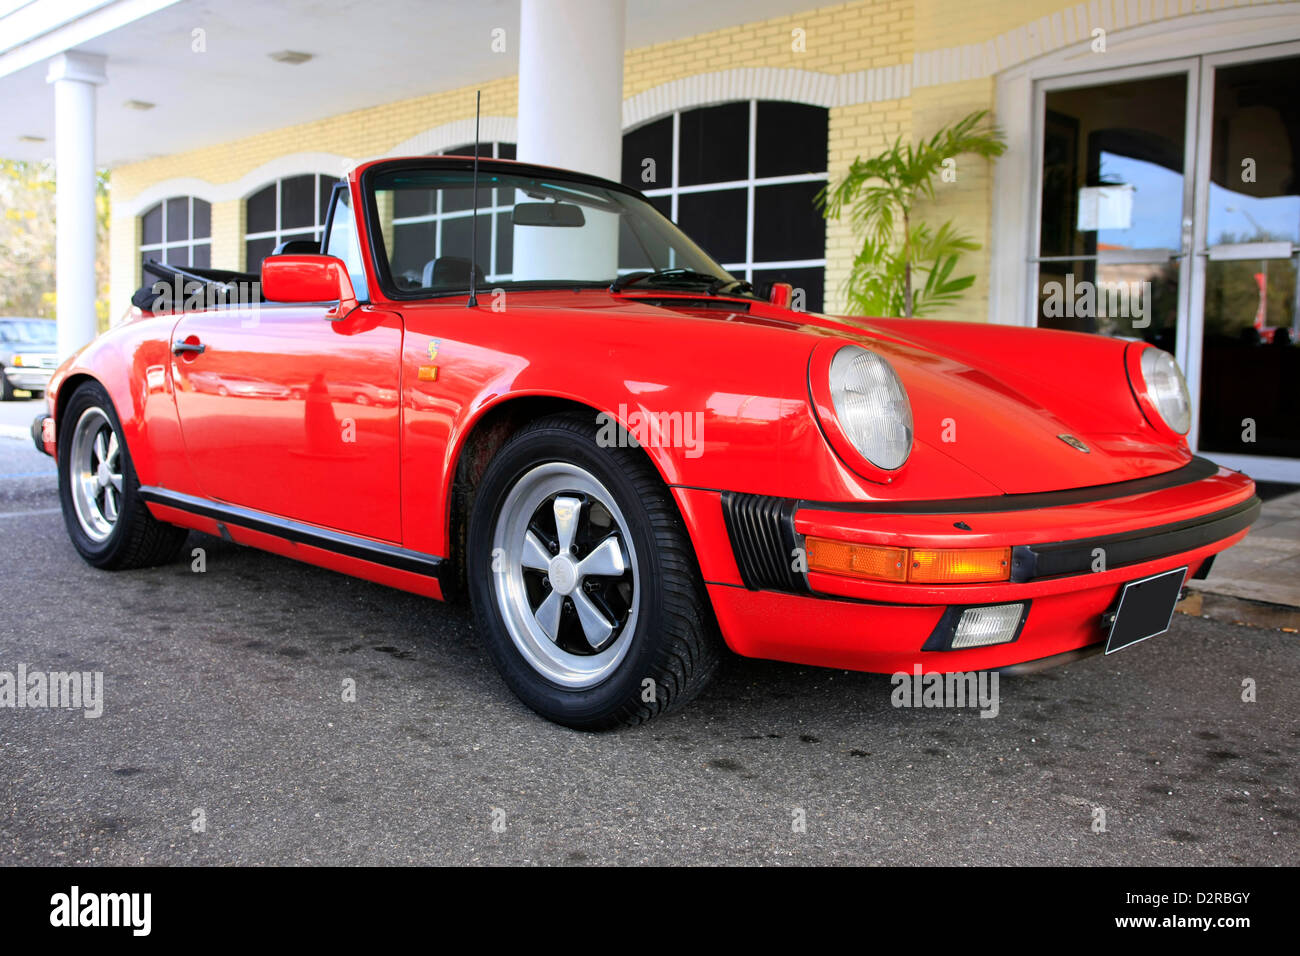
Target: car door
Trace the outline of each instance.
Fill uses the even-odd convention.
[[[279,306],[263,303],[256,306],[184,314],[174,330],[172,368],[176,404],[187,454],[198,483],[207,498],[342,532],[393,542],[401,541],[399,493],[400,363],[403,329],[399,315],[363,305],[342,321],[328,321],[324,305]]]

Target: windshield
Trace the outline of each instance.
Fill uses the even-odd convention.
[[[679,288],[697,290],[730,285],[733,278],[644,199],[630,193],[557,177],[540,178],[480,169],[475,264],[478,288],[607,286],[621,275],[631,279],[634,273],[656,273],[638,278],[636,288]],[[368,180],[391,284],[399,295],[450,294],[468,289],[472,226],[472,172],[467,170],[398,169],[379,171]]]
[[[56,345],[56,323],[51,320],[30,319],[32,320],[18,319],[20,320],[0,320],[0,343],[20,345]]]

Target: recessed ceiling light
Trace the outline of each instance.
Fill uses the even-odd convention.
[[[271,59],[277,62],[293,65],[299,65],[313,59],[313,54],[297,51],[289,50],[285,50],[268,54]]]
[[[145,111],[155,108],[155,103],[131,99],[124,102],[123,107],[134,110]]]
[[[21,142],[32,143],[41,143],[46,141],[46,137],[35,135],[26,134],[18,136],[18,140]]]

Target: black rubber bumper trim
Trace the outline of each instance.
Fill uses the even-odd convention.
[[[139,493],[144,500],[216,520],[223,525],[231,525],[275,536],[286,540],[396,569],[434,577],[441,581],[450,564],[443,558],[270,515],[257,511],[151,486],[140,486]]]
[[[1175,555],[1220,541],[1250,526],[1260,515],[1261,500],[1254,496],[1241,504],[1194,519],[1137,531],[1061,542],[1017,546],[1012,549],[1011,583],[1019,583],[1053,577],[1091,572],[1099,556],[1104,562],[1104,568],[1110,569]]]
[[[906,501],[839,502],[799,501],[798,508],[834,512],[907,515],[956,515],[1034,510],[1108,500],[1148,493],[1195,482],[1216,474],[1220,466],[1207,459],[1195,456],[1188,464],[1167,473],[1102,485],[1048,492],[1009,494],[973,498]]]

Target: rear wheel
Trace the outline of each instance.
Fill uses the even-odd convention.
[[[598,445],[595,425],[576,417],[558,416],[537,421],[513,436],[491,462],[477,490],[468,535],[468,579],[478,622],[498,669],[515,694],[544,717],[577,729],[598,729],[641,722],[687,701],[709,681],[720,662],[721,644],[688,538],[667,489],[640,452]]]
[[[62,413],[58,439],[58,465],[60,498],[66,526],[74,547],[89,564],[106,569],[125,569],[161,564],[174,558],[186,538],[188,531],[154,519],[139,494],[139,485],[122,434],[121,425],[106,391],[96,382],[86,382],[76,390]]]

